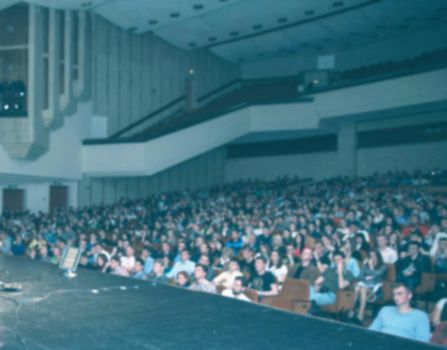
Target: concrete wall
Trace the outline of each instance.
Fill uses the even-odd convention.
[[[324,153],[317,153],[272,157],[227,159],[225,165],[225,173],[226,181],[234,181],[242,179],[255,179],[272,180],[280,176],[298,176],[302,178],[311,178],[318,180],[339,175],[337,152],[326,152]],[[401,171],[428,170],[436,167],[447,170],[447,141],[440,142],[413,144],[375,148],[361,149],[357,151],[357,176],[368,176],[376,172],[383,173],[390,171]]]
[[[50,186],[54,183],[46,182],[34,183],[18,184],[15,188],[24,190],[25,202],[25,210],[29,210],[32,212],[38,212],[40,211],[46,213],[49,211],[50,197],[49,195],[50,191]],[[78,183],[73,181],[69,182],[59,182],[58,185],[63,185],[68,187],[68,205],[74,207],[78,207]],[[3,189],[9,187],[0,183],[0,215],[3,210]]]
[[[242,108],[219,117],[146,142],[121,144],[107,144],[87,145],[83,147],[83,171],[86,176],[99,177],[146,176],[154,174],[210,150],[233,141],[248,133],[261,132],[301,130],[318,130],[322,124],[339,124],[341,120],[370,120],[374,118],[394,117],[403,114],[402,110],[416,111],[420,107],[445,103],[447,96],[447,69],[434,71],[352,87],[319,93],[311,103],[296,102],[287,104],[263,105]]]
[[[323,153],[316,153],[293,155],[270,157],[244,158],[226,159],[225,172],[226,181],[230,182],[242,179],[254,179],[273,180],[278,177],[286,175],[291,176],[297,176],[301,178],[311,178],[318,180],[337,175],[337,152],[325,152]]]
[[[296,175],[302,178],[310,177],[316,180],[339,175],[340,171],[340,155],[339,151],[335,152],[314,153],[271,157],[241,158],[226,159],[225,170],[226,181],[233,181],[241,179],[258,178],[268,180],[274,179],[279,176],[287,175],[292,176]],[[427,170],[437,167],[447,170],[447,141],[433,142],[358,149],[353,153],[357,176],[368,176],[375,172],[382,173],[389,171],[413,171],[418,169]],[[375,130],[447,121],[447,111],[410,115],[402,117],[365,121],[357,123],[356,127],[357,131]]]
[[[442,142],[424,143],[417,144],[403,145],[388,147],[361,149],[357,151],[357,172],[359,176],[365,176],[373,174],[375,172],[383,173],[389,171],[405,170],[409,171],[413,171],[418,169],[423,170],[429,170],[436,167],[443,169],[447,169],[447,141]]]
[[[98,204],[102,203],[106,204],[110,204],[117,201],[122,197],[133,198],[144,198],[150,194],[176,190],[194,189],[211,186],[224,183],[225,179],[225,167],[226,147],[220,147],[165,170],[152,176],[140,177],[104,178],[87,178],[80,182],[79,187],[79,203],[81,206]]]
[[[49,150],[37,160],[33,161],[17,160],[10,157],[1,145],[0,148],[0,181],[3,174],[8,174],[8,176],[21,176],[23,175],[31,177],[46,178],[57,180],[76,179],[82,179],[81,156],[82,140],[90,136],[90,127],[91,103],[80,103],[76,112],[71,117],[66,119],[63,127],[57,130],[51,132],[49,142]]]
[[[93,78],[94,114],[108,116],[108,135],[116,132],[162,106],[179,97],[185,93],[185,80],[189,70],[194,68],[194,96],[198,97],[240,76],[238,66],[224,61],[205,50],[186,51],[178,49],[158,38],[153,33],[135,34],[123,30],[98,16],[93,19]]]
[[[302,50],[297,54],[275,58],[264,59],[252,62],[248,62],[241,65],[241,74],[244,79],[262,78],[297,74],[302,71],[317,69],[317,59],[319,55],[335,54],[335,69],[340,70],[345,70],[365,66],[390,60],[398,61],[412,58],[426,52],[436,49],[446,47],[445,38],[447,34],[447,24],[443,23],[432,27],[409,31],[399,36],[387,37],[380,38],[367,44],[352,47],[337,51],[327,49],[317,52],[313,50],[309,51]]]

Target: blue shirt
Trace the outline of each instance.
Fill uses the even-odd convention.
[[[409,313],[400,313],[396,306],[387,306],[382,308],[377,316],[369,328],[369,329],[389,334],[426,342],[430,341],[430,332],[429,319],[426,313],[416,309],[412,309]]]
[[[152,272],[154,260],[153,258],[149,256],[149,257],[146,258],[144,266],[144,273],[149,274]]]

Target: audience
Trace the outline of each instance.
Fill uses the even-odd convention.
[[[76,209],[58,210],[52,213],[6,212],[0,217],[0,252],[5,255],[24,256],[39,261],[57,264],[66,246],[77,246],[83,251],[80,266],[106,273],[149,280],[212,293],[223,290],[222,294],[244,300],[246,286],[256,291],[260,297],[278,295],[286,278],[307,279],[311,285],[310,298],[318,305],[335,303],[337,291],[345,288],[356,290],[358,309],[355,315],[362,321],[368,304],[381,299],[381,285],[386,277],[386,266],[396,266],[397,281],[406,284],[395,290],[395,308],[382,308],[371,328],[427,341],[424,324],[413,334],[405,328],[415,319],[426,321],[419,311],[408,306],[413,293],[421,283],[423,272],[447,273],[447,196],[444,192],[425,190],[428,186],[446,184],[447,173],[437,170],[432,172],[390,173],[355,179],[338,178],[298,185],[286,177],[273,182],[251,181],[238,182],[192,192],[176,192],[153,195],[145,200],[122,200],[110,206],[101,205]],[[445,282],[439,282],[434,294],[439,299],[445,296]],[[389,328],[400,318],[405,319],[397,329]],[[432,317],[433,325],[437,326],[438,318]]]

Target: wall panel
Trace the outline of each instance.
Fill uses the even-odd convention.
[[[95,114],[108,116],[108,135],[113,134],[133,122],[140,119],[161,106],[184,94],[185,84],[185,77],[190,67],[194,68],[197,73],[196,80],[196,97],[197,97],[239,77],[239,69],[237,65],[226,62],[206,50],[195,50],[189,51],[178,49],[158,38],[153,33],[135,34],[121,29],[99,16],[93,18],[95,28],[93,32],[94,60],[94,108]]]

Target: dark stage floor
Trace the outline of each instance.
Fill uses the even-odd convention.
[[[0,341],[5,349],[208,349],[332,349],[398,349],[415,350],[434,349],[429,345],[389,336],[347,325],[319,319],[287,313],[218,296],[192,292],[171,287],[107,275],[92,271],[78,270],[78,278],[67,280],[56,266],[31,261],[27,259],[0,256],[0,280],[6,281],[9,275],[12,282],[20,282],[25,289],[19,293],[0,292]]]

